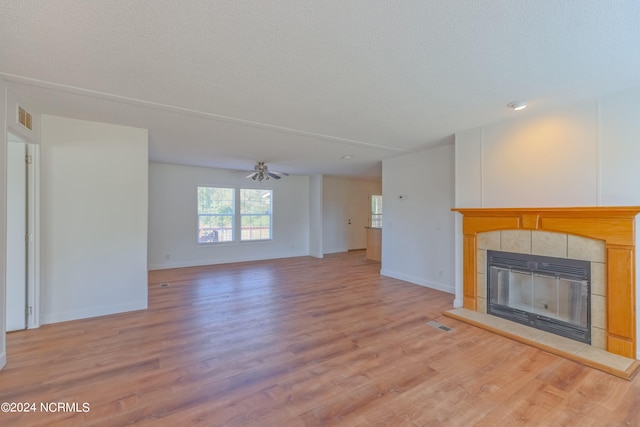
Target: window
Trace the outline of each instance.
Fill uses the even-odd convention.
[[[272,209],[272,191],[259,189],[240,189],[241,241],[260,240],[266,240],[271,239]]]
[[[234,237],[235,199],[235,190],[231,188],[198,187],[198,243],[228,242],[233,241]]]
[[[371,227],[380,228],[382,227],[382,195],[371,195]]]
[[[272,239],[272,190],[258,189],[246,189],[207,187],[197,187],[198,201],[198,243],[203,244],[222,242],[266,240]],[[236,229],[240,229],[239,238],[236,233]]]

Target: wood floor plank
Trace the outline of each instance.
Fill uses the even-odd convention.
[[[640,377],[627,381],[443,316],[451,307],[453,295],[379,275],[380,264],[366,261],[362,251],[316,258],[307,257],[157,271],[149,273],[149,309],[140,311],[50,325],[7,335],[8,364],[0,373],[0,402],[89,402],[90,412],[0,413],[0,426],[121,426],[134,424],[148,426],[398,426],[544,425],[573,426],[640,426]],[[452,329],[449,333],[428,324],[433,320]]]

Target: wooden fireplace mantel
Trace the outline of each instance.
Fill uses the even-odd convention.
[[[453,211],[460,212],[463,216],[463,300],[464,308],[477,311],[477,234],[482,232],[517,229],[545,231],[572,234],[605,241],[606,251],[607,333],[607,351],[635,360],[636,356],[635,250],[635,220],[640,211],[640,206],[623,206],[621,207],[561,207],[539,208],[454,208]]]

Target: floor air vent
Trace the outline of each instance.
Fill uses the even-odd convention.
[[[453,331],[453,329],[438,323],[439,322],[432,321],[427,322],[427,326],[428,325],[441,330],[445,332],[449,332]]]

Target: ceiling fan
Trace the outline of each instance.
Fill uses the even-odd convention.
[[[265,162],[259,162],[254,166],[254,171],[250,174],[245,177],[250,178],[258,181],[269,180],[270,178],[279,179],[283,176],[288,176],[289,174],[283,172],[273,171],[269,170]]]

